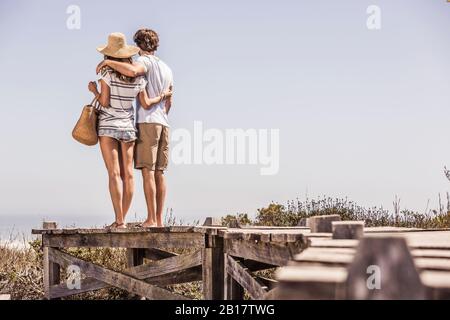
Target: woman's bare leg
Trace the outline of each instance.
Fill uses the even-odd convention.
[[[122,210],[123,216],[123,220],[125,221],[126,216],[131,205],[132,200],[134,192],[134,184],[133,161],[134,148],[135,142],[130,142],[126,143],[121,141],[120,150],[121,154],[120,169],[123,186]]]
[[[108,172],[109,180],[109,189],[114,210],[115,214],[115,222],[119,225],[124,223],[123,217],[122,204],[122,183],[120,174],[119,151],[119,142],[113,138],[107,137],[100,137],[100,146],[103,158]]]

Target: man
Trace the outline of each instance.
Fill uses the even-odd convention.
[[[171,98],[163,101],[147,110],[141,106],[138,98],[137,103],[137,116],[138,138],[135,150],[135,168],[141,170],[143,178],[143,186],[147,205],[148,217],[143,223],[142,227],[163,226],[162,217],[166,191],[166,184],[164,174],[168,164],[169,134],[168,114],[172,103]],[[104,60],[97,67],[97,71],[106,66],[111,68],[127,76],[133,77],[144,75],[148,81],[146,89],[150,98],[161,96],[167,90],[172,88],[173,82],[173,75],[171,69],[161,60],[154,55],[159,45],[159,37],[155,31],[148,29],[139,29],[134,36],[135,43],[140,48],[139,57],[135,63],[131,64],[110,60]]]

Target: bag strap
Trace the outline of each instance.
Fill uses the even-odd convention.
[[[94,98],[90,104],[90,106],[91,106],[97,111],[99,111],[100,107],[100,102],[99,104],[98,99],[99,98],[95,97]]]

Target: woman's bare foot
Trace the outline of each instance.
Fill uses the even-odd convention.
[[[118,223],[120,222],[113,222],[112,224],[106,227],[106,229],[110,230],[113,229],[125,229],[127,227],[125,223],[124,222]]]

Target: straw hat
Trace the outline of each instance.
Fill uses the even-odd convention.
[[[105,55],[116,58],[128,58],[138,53],[140,49],[138,47],[134,46],[127,45],[125,35],[121,33],[111,33],[108,37],[108,45],[104,46],[97,47],[97,51]]]

